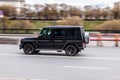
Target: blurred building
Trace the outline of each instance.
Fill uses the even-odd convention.
[[[16,7],[16,9],[18,13],[18,15],[23,7],[24,9],[25,1],[26,0],[0,0],[0,6],[5,5],[10,5]]]
[[[83,8],[88,11],[90,10],[93,10],[93,7],[90,5],[88,5]]]
[[[114,5],[114,9],[120,10],[120,2],[115,2]]]

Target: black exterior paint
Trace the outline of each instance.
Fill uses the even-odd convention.
[[[41,36],[30,38],[26,38],[22,39],[20,45],[20,49],[22,49],[26,43],[32,43],[30,44],[34,45],[35,49],[51,49],[60,50],[64,50],[67,45],[73,45],[79,50],[80,50],[84,49],[83,44],[84,42],[85,44],[84,39],[84,34],[83,30],[84,31],[82,27],[80,26],[61,26],[63,27],[59,26],[52,26],[54,27],[49,27],[43,28],[40,34],[41,34]],[[45,36],[42,34],[44,29],[51,31],[51,34],[49,36]],[[56,36],[55,33],[56,35],[55,31],[58,32],[56,31],[60,32],[60,30],[63,30],[64,36]],[[77,31],[78,36],[74,36],[74,32]]]

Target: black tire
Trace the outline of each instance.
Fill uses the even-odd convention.
[[[25,44],[23,48],[24,53],[27,54],[31,54],[35,53],[35,49],[33,45],[28,43],[29,44]]]
[[[65,48],[65,52],[67,56],[73,56],[77,55],[79,51],[78,50],[74,45],[69,45]]]

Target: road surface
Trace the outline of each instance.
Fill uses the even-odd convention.
[[[30,80],[120,80],[120,47],[88,47],[78,55],[73,57],[66,56],[64,53],[58,53],[55,51],[41,51],[41,54],[27,55],[25,55],[21,49],[20,51],[18,45],[8,45],[0,44],[0,80],[24,80],[24,79],[28,80],[32,79]]]

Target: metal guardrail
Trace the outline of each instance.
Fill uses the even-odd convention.
[[[35,32],[40,32],[40,29],[0,29],[0,34],[31,34]],[[107,33],[120,33],[120,30],[84,30],[90,32],[94,32]]]
[[[40,32],[40,29],[0,29],[0,34],[32,34],[36,32]]]
[[[94,32],[107,33],[120,33],[120,30],[84,30],[90,32]]]

